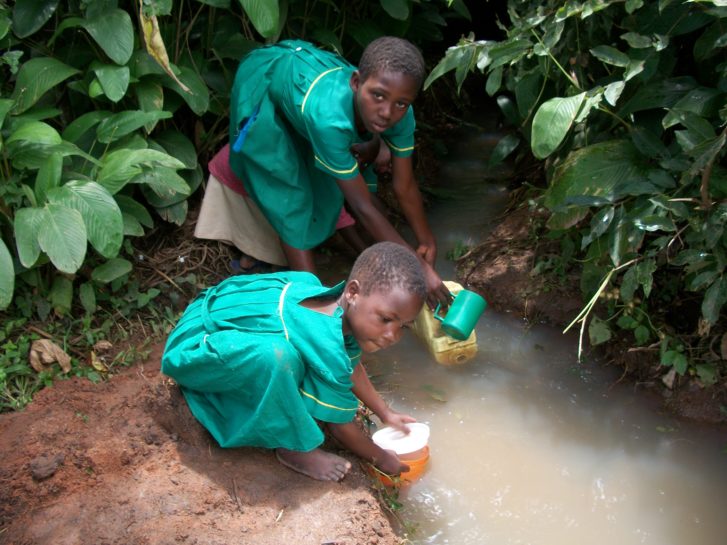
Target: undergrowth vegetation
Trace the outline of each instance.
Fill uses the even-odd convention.
[[[677,376],[692,376],[705,386],[727,376],[727,339],[724,316],[727,299],[727,230],[727,169],[724,164],[727,126],[727,5],[724,0],[628,0],[508,1],[509,22],[501,22],[506,38],[498,42],[469,36],[450,48],[428,79],[427,84],[453,70],[458,86],[473,72],[486,74],[485,92],[494,97],[511,129],[493,151],[493,163],[514,156],[529,155],[543,161],[546,188],[536,189],[533,206],[548,210],[547,235],[560,241],[563,251],[556,262],[540,264],[541,269],[581,266],[580,286],[586,304],[568,328],[575,326],[596,346],[626,332],[632,348],[653,353],[663,369],[664,381],[671,386]]]
[[[93,365],[98,339],[150,338],[174,320],[174,303],[208,283],[188,271],[173,276],[147,264],[156,256],[137,251],[170,225],[183,227],[189,210],[189,198],[203,183],[205,162],[227,140],[229,91],[240,58],[251,49],[286,38],[306,38],[355,60],[369,41],[384,34],[404,36],[422,45],[440,39],[449,18],[469,16],[463,0],[396,0],[335,2],[302,0],[188,0],[176,3],[169,0],[18,0],[12,3],[0,2],[0,308],[3,354],[0,364],[0,410],[21,408],[38,388],[50,383],[55,375],[82,374],[98,381],[109,370]],[[55,356],[71,361],[34,371],[29,364],[33,343],[45,339],[58,347],[42,354],[51,362]]]

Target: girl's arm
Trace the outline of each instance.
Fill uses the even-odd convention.
[[[412,417],[392,410],[386,403],[371,383],[363,364],[359,363],[355,367],[351,377],[353,384],[352,390],[356,397],[364,403],[384,424],[392,426],[406,433],[409,431],[404,424],[417,421]]]
[[[408,246],[406,242],[394,228],[385,216],[377,209],[372,200],[367,185],[360,174],[355,178],[348,180],[337,180],[338,185],[351,209],[351,211],[373,238],[378,241],[389,241]],[[428,303],[432,309],[439,302],[445,307],[449,304],[451,296],[441,279],[432,266],[422,255],[418,254],[423,267],[429,294]],[[416,231],[417,227],[412,226]]]
[[[426,219],[422,197],[415,179],[413,169],[411,157],[399,157],[392,155],[393,187],[396,197],[409,224],[413,230],[418,242],[417,253],[423,257],[433,268],[437,254],[436,242]]]

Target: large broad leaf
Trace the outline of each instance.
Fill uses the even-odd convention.
[[[146,207],[137,201],[130,197],[122,194],[117,194],[115,198],[122,213],[132,217],[141,224],[149,228],[153,227],[153,220]]]
[[[106,97],[113,102],[117,102],[125,96],[130,80],[130,72],[128,66],[103,65],[99,63],[93,64],[93,69]]]
[[[408,0],[380,0],[380,4],[386,13],[393,18],[398,20],[405,21],[409,16],[409,4]]]
[[[54,266],[59,270],[66,273],[75,273],[82,265],[86,254],[87,244],[86,231],[82,216],[77,210],[56,204],[47,204],[44,210],[44,215],[38,235],[38,240],[40,247],[49,257]]]
[[[97,128],[97,134],[99,142],[109,143],[119,139],[151,122],[172,117],[172,112],[160,111],[145,112],[137,110],[120,112],[109,117],[100,122]]]
[[[278,0],[239,0],[248,17],[259,34],[265,38],[270,38],[275,34],[278,28],[280,14]]]
[[[595,57],[604,63],[620,67],[625,67],[629,65],[630,61],[629,56],[613,47],[605,45],[601,45],[591,49],[590,53]]]
[[[132,263],[125,259],[121,258],[115,258],[95,268],[92,272],[92,279],[97,282],[105,284],[113,281],[129,273],[132,269]]]
[[[6,117],[8,113],[11,109],[14,103],[14,101],[10,99],[0,99],[0,130],[4,123]]]
[[[156,167],[152,169],[145,169],[143,173],[133,179],[132,183],[142,184],[142,191],[150,204],[156,208],[169,206],[184,201],[191,192],[187,182],[173,169],[166,167]]]
[[[22,208],[16,211],[14,219],[14,229],[16,245],[20,262],[24,267],[29,268],[35,264],[40,255],[41,249],[38,240],[38,235],[42,225],[46,216],[46,211],[42,208]]]
[[[6,309],[9,305],[12,299],[14,288],[14,282],[15,274],[11,255],[4,241],[0,238],[0,309]]]
[[[81,115],[68,124],[62,134],[64,140],[75,143],[91,129],[103,120],[113,115],[112,112],[103,110],[95,110]]]
[[[501,138],[491,153],[488,163],[489,166],[494,166],[499,164],[517,148],[520,142],[519,137],[514,134],[508,134]]]
[[[648,172],[648,166],[642,162],[643,158],[629,141],[621,140],[612,140],[591,145],[571,153],[555,171],[551,183],[544,196],[544,205],[552,210],[564,204],[569,197],[582,195],[601,196],[608,199],[612,198],[616,186],[620,183],[640,177],[645,177]]]
[[[556,150],[567,134],[587,94],[584,92],[574,96],[564,98],[558,97],[548,100],[539,107],[533,119],[532,134],[532,149],[535,156],[542,160]]]
[[[201,115],[207,112],[209,105],[209,90],[206,84],[194,70],[185,66],[180,66],[178,78],[189,90],[182,89],[178,83],[170,77],[166,76],[164,85],[178,93],[196,115]]]
[[[46,199],[46,195],[48,191],[60,185],[63,165],[63,155],[57,151],[49,155],[47,159],[40,167],[36,176],[34,191],[38,203],[44,203]]]
[[[183,225],[184,221],[185,221],[188,209],[188,203],[186,200],[167,207],[157,208],[156,210],[160,217],[166,221],[173,223],[179,226]]]
[[[73,285],[71,280],[58,274],[54,279],[49,295],[51,304],[56,314],[60,316],[63,316],[69,313],[71,309],[73,290]]]
[[[197,164],[197,152],[192,142],[181,132],[174,130],[168,130],[154,135],[154,140],[170,155],[178,159],[189,169],[196,168]]]
[[[117,192],[133,178],[142,172],[142,166],[164,166],[176,169],[184,168],[184,164],[177,159],[165,153],[149,149],[132,149],[125,148],[108,153],[102,160],[102,165],[96,180],[112,194]]]
[[[140,109],[145,112],[162,110],[164,103],[164,93],[162,85],[158,83],[150,81],[144,81],[134,85],[134,92]],[[157,122],[155,121],[145,125],[145,129],[149,135],[152,132]]]
[[[622,116],[626,116],[632,113],[643,110],[667,108],[671,107],[679,101],[689,90],[694,88],[697,84],[693,78],[689,77],[677,77],[679,78],[660,79],[642,86],[635,93],[623,106],[619,113]]]
[[[13,111],[16,115],[26,111],[38,101],[43,94],[78,72],[79,71],[52,57],[36,57],[25,62],[19,69],[15,87],[11,96],[15,103]]]
[[[13,33],[20,38],[25,38],[33,34],[37,31],[50,19],[57,7],[59,0],[16,0],[13,10]]]
[[[727,278],[723,277],[716,281],[706,290],[702,305],[702,313],[705,319],[712,325],[716,324],[719,319],[721,309],[727,301]]]
[[[129,60],[133,51],[134,31],[131,19],[127,12],[119,9],[104,10],[102,14],[84,21],[82,25],[98,44],[110,59],[119,65],[125,65]]]
[[[50,202],[63,205],[78,210],[81,214],[86,228],[87,238],[95,249],[103,256],[107,258],[116,257],[123,241],[123,223],[121,211],[114,198],[104,187],[95,182],[83,181],[71,181],[60,187],[55,189],[48,193],[48,198]]]

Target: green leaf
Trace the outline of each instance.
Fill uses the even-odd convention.
[[[188,209],[188,204],[186,200],[169,206],[157,208],[156,211],[162,219],[171,223],[181,226],[185,221]]]
[[[92,69],[96,75],[105,95],[113,102],[117,102],[125,96],[130,80],[130,72],[128,66],[103,65],[96,63]]]
[[[22,39],[27,37],[33,34],[41,28],[50,18],[56,9],[59,2],[58,0],[16,0],[13,10],[13,31],[16,36]]]
[[[641,49],[648,48],[652,46],[652,41],[650,37],[640,34],[633,32],[628,32],[621,35],[621,39],[625,40],[629,45],[631,47],[635,49]]]
[[[36,57],[25,62],[20,68],[11,98],[15,102],[13,113],[18,114],[23,113],[36,103],[44,94],[79,71],[51,57]]]
[[[142,204],[130,197],[122,194],[116,194],[115,198],[119,207],[123,214],[126,214],[136,219],[140,224],[149,228],[153,227],[153,220],[147,209]]]
[[[131,19],[127,12],[120,9],[103,10],[103,13],[93,18],[84,20],[81,24],[111,60],[119,65],[125,65],[129,60],[133,51],[134,29]]]
[[[71,308],[73,290],[71,280],[61,275],[56,275],[53,282],[49,295],[51,304],[56,314],[60,316],[66,315],[70,312]]]
[[[517,148],[520,142],[519,137],[514,134],[508,134],[501,138],[498,142],[491,154],[487,165],[491,167],[499,164]]]
[[[561,205],[570,197],[580,195],[601,196],[607,199],[612,199],[617,184],[644,176],[648,166],[630,142],[625,140],[613,140],[594,144],[570,153],[554,172],[551,184],[544,194],[544,205],[552,210]]]
[[[608,64],[620,67],[624,67],[628,66],[630,62],[630,58],[625,54],[613,47],[605,45],[601,45],[594,48],[590,49],[590,53],[599,60],[607,64]]]
[[[45,202],[47,192],[53,188],[60,186],[63,163],[63,157],[61,153],[57,152],[52,152],[38,170],[34,188],[34,192],[38,203],[41,204]]]
[[[0,98],[0,129],[2,128],[7,114],[11,109],[14,103],[14,101],[10,99],[4,99]]]
[[[380,0],[380,4],[386,13],[393,18],[399,20],[404,21],[408,19],[410,13],[408,0]]]
[[[643,346],[650,339],[650,333],[649,328],[643,325],[640,325],[634,329],[634,335],[637,346]]]
[[[82,305],[87,314],[93,314],[96,309],[96,300],[95,289],[92,282],[85,282],[79,286],[79,298]]]
[[[678,374],[683,376],[687,369],[688,363],[686,356],[681,352],[674,350],[667,350],[662,356],[661,361],[661,365],[665,366],[674,367],[674,368]]]
[[[182,65],[179,69],[178,79],[190,89],[190,92],[183,90],[178,83],[168,76],[164,78],[164,85],[179,94],[193,112],[197,115],[202,115],[207,112],[209,105],[209,90],[206,84],[196,72],[190,68]]]
[[[164,103],[164,93],[162,85],[151,81],[144,81],[134,85],[134,91],[140,109],[145,112],[162,110]],[[145,125],[145,129],[148,135],[152,132],[157,122],[155,121]]]
[[[132,149],[122,148],[106,155],[102,159],[97,181],[102,185],[112,194],[116,193],[133,178],[142,172],[142,166],[150,167],[164,166],[176,169],[184,168],[184,164],[178,160],[165,153],[149,149]]]
[[[146,124],[161,119],[167,119],[172,117],[172,112],[162,111],[145,112],[138,110],[120,112],[102,121],[97,128],[98,141],[105,143],[109,143],[115,141],[128,134],[142,127]]]
[[[166,167],[157,167],[152,169],[146,169],[139,175],[132,180],[132,183],[142,184],[142,191],[150,204],[156,208],[169,206],[185,200],[191,191],[186,181],[173,169]]]
[[[132,269],[132,263],[125,259],[121,258],[115,258],[95,268],[92,272],[92,279],[96,282],[107,284],[129,273]]]
[[[44,122],[38,121],[32,121],[23,124],[11,133],[6,140],[6,144],[9,145],[15,142],[24,141],[32,142],[34,144],[42,144],[51,145],[61,143],[62,138],[54,128]]]
[[[81,115],[68,124],[62,134],[64,140],[71,142],[76,143],[91,129],[103,120],[113,115],[112,112],[103,110],[95,110]]]
[[[14,219],[14,226],[15,240],[19,259],[22,265],[27,268],[31,268],[37,261],[41,251],[40,245],[38,241],[39,234],[47,215],[45,209],[41,208],[22,208],[16,211]]]
[[[486,91],[489,96],[494,96],[499,90],[501,86],[502,81],[503,69],[502,67],[498,67],[491,71],[487,79],[486,84]]]
[[[708,363],[703,364],[698,364],[695,366],[697,374],[701,382],[707,385],[712,385],[716,383],[719,375],[718,374],[717,369],[714,364]]]
[[[123,226],[123,233],[124,237],[131,236],[144,236],[144,228],[136,218],[128,213],[122,212]]]
[[[178,159],[184,164],[184,168],[189,169],[196,168],[198,163],[197,158],[197,152],[192,142],[181,132],[174,130],[168,130],[154,135],[154,140],[170,155]]]
[[[40,247],[49,257],[54,266],[63,273],[75,273],[82,265],[86,254],[87,244],[86,229],[80,212],[62,205],[48,203],[44,209],[44,217],[38,235],[38,240]]]
[[[0,309],[5,309],[9,306],[13,296],[15,274],[12,257],[4,241],[0,237]]]
[[[701,306],[702,314],[706,321],[711,325],[715,325],[719,319],[721,309],[727,301],[727,277],[722,276],[720,280],[716,281],[707,289]]]
[[[635,219],[634,223],[638,228],[648,232],[661,231],[671,232],[676,231],[676,227],[674,223],[670,218],[655,215],[651,215]]]
[[[609,84],[604,90],[604,96],[607,102],[613,106],[615,106],[625,87],[625,81],[617,81]]]
[[[611,331],[607,323],[594,315],[589,324],[588,330],[590,342],[594,346],[604,343],[611,339]]]
[[[79,211],[83,219],[88,239],[92,246],[103,256],[107,258],[115,257],[119,252],[123,239],[123,223],[121,211],[114,198],[104,187],[95,182],[89,181],[72,181],[59,188],[55,189],[48,193],[49,202],[60,204]]]
[[[278,28],[280,15],[279,10],[278,0],[239,0],[240,3],[256,30],[264,38],[271,38],[276,32]]]
[[[544,159],[556,150],[567,134],[587,94],[583,92],[575,96],[563,98],[559,97],[553,98],[542,104],[534,116],[532,130],[532,149],[535,156],[540,159]]]
[[[697,85],[695,80],[690,77],[677,77],[679,78],[660,79],[639,87],[639,88],[633,96],[623,107],[620,111],[620,115],[625,116],[638,111],[653,109],[659,109],[672,107],[675,104],[683,97],[685,93]]]
[[[590,225],[590,231],[582,238],[581,245],[581,249],[585,249],[590,244],[604,234],[608,229],[614,216],[614,206],[607,206],[598,211],[591,220]]]

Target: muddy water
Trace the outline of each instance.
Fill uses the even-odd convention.
[[[619,375],[590,361],[576,362],[577,339],[545,326],[525,324],[517,318],[487,310],[477,328],[479,352],[475,359],[454,368],[436,364],[413,334],[371,362],[370,371],[383,394],[398,410],[406,411],[431,426],[429,471],[417,482],[401,491],[402,517],[417,529],[408,536],[414,544],[632,545],[715,545],[727,543],[727,517],[723,511],[727,484],[727,438],[710,429],[702,429],[666,416],[632,387],[618,382]],[[458,243],[476,242],[505,204],[506,191],[496,180],[482,183],[486,165],[479,159],[491,141],[484,135],[471,137],[448,162],[443,174],[453,184],[467,189],[457,197],[439,198],[430,216],[440,242],[439,269],[444,278],[453,278],[453,268],[443,256]]]

